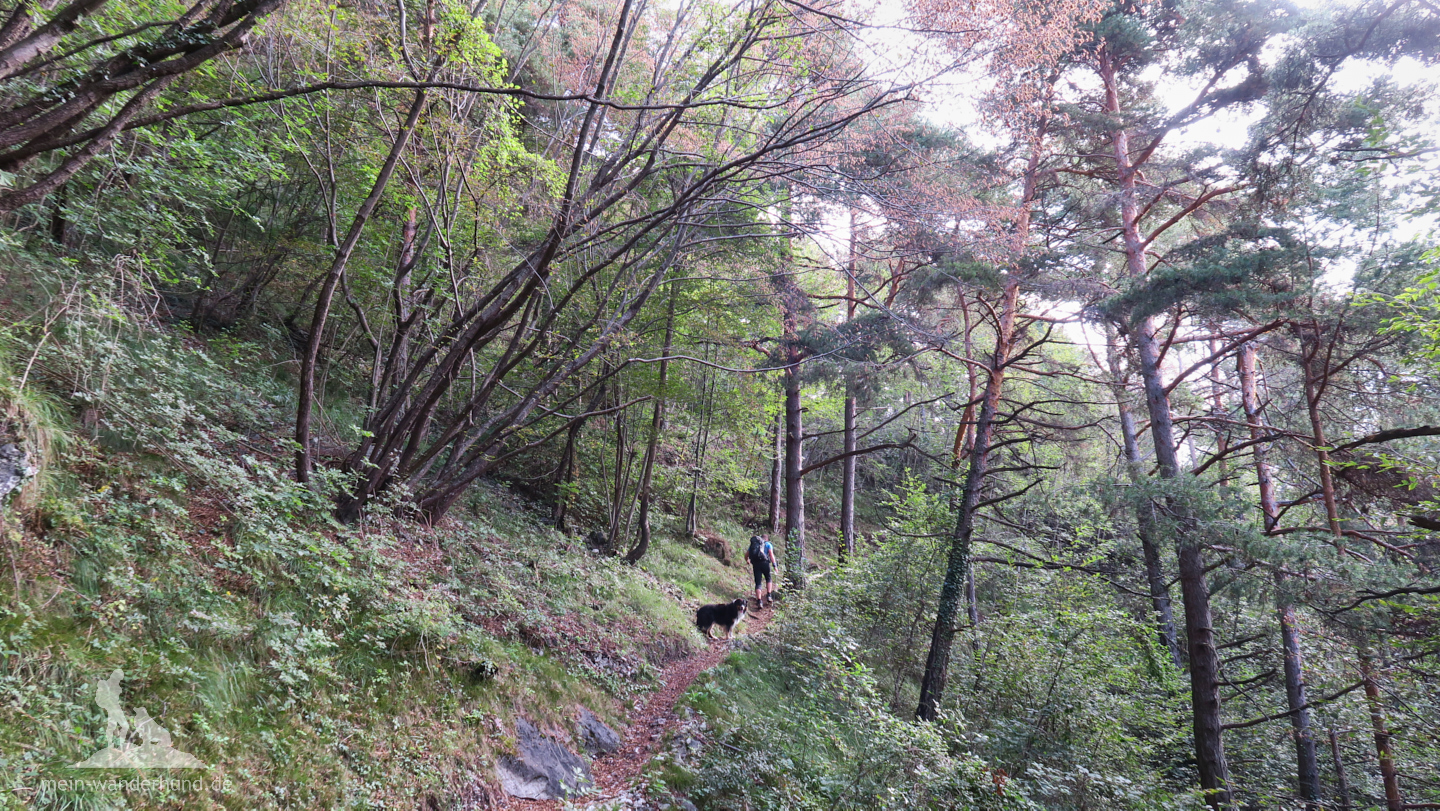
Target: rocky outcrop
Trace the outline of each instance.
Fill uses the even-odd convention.
[[[613,752],[619,749],[622,743],[622,738],[616,731],[607,725],[588,709],[583,708],[577,722],[577,734],[582,746],[592,757]]]
[[[23,449],[13,442],[8,442],[0,446],[0,499],[4,499],[12,492],[23,486],[26,480],[34,476],[38,470],[30,462],[29,455]]]
[[[727,566],[735,565],[729,545],[725,538],[717,534],[707,532],[703,530],[697,533],[697,538],[700,542],[702,550],[708,555],[715,558]]]
[[[516,721],[516,734],[519,756],[502,756],[496,764],[496,772],[505,793],[513,797],[536,800],[565,799],[577,796],[591,789],[593,784],[588,763],[554,739],[541,733],[533,724],[522,718]]]

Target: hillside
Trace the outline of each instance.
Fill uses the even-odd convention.
[[[1440,17],[1434,0],[976,0],[394,0],[25,0],[0,11],[0,752],[7,808],[898,810],[1010,811],[1416,811],[1440,806]]]

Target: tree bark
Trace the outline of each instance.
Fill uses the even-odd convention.
[[[1228,771],[1223,744],[1223,725],[1220,695],[1220,663],[1215,644],[1208,586],[1203,557],[1188,508],[1182,503],[1171,501],[1166,505],[1175,526],[1179,579],[1184,607],[1191,694],[1194,745],[1201,786],[1210,805],[1219,808],[1231,806]],[[1180,471],[1168,398],[1160,372],[1158,347],[1148,318],[1135,331],[1134,336],[1151,424],[1152,439],[1162,479],[1178,479]]]
[[[556,497],[552,513],[552,525],[561,532],[566,532],[566,521],[570,497],[568,486],[573,479],[579,436],[587,419],[582,418],[574,421],[569,427],[566,433],[566,440],[560,463],[557,469],[555,485]],[[599,408],[604,401],[607,390],[606,384],[601,382],[586,408],[585,412],[592,412]]]
[[[1317,753],[1307,695],[1299,633],[1294,608],[1283,592],[1283,576],[1278,571],[1275,575],[1277,600],[1276,613],[1281,633],[1287,700],[1296,752],[1298,793],[1308,811],[1317,811],[1322,800]],[[1245,344],[1239,350],[1237,365],[1242,405],[1251,439],[1264,529],[1268,532],[1274,530],[1278,522],[1279,510],[1272,472],[1265,458],[1265,445],[1261,441],[1266,431],[1262,418],[1256,378],[1255,350],[1251,344]]]
[[[1215,422],[1214,429],[1216,440],[1217,452],[1221,458],[1217,465],[1219,482],[1223,485],[1229,484],[1228,455],[1230,432],[1225,422],[1226,412],[1224,401],[1224,380],[1218,357],[1211,365],[1208,375],[1211,386],[1211,412]],[[1212,355],[1220,350],[1220,339],[1213,338],[1208,342]]]
[[[615,447],[613,458],[615,469],[615,478],[612,490],[607,533],[607,552],[612,555],[618,554],[622,526],[625,520],[626,506],[628,502],[630,475],[634,456],[629,435],[629,418],[625,410],[619,410],[615,416]],[[624,401],[621,389],[617,381],[614,403],[617,407]]]
[[[573,476],[574,458],[578,436],[582,427],[582,421],[577,421],[567,429],[566,439],[560,462],[557,468],[555,480],[555,500],[552,507],[551,524],[555,529],[563,533],[567,531],[567,516],[569,501],[568,488]]]
[[[311,421],[315,388],[315,376],[326,327],[335,291],[364,230],[416,128],[426,100],[426,90],[417,90],[406,120],[400,129],[369,194],[357,210],[348,233],[338,248],[321,286],[302,357],[295,435],[296,449],[296,479],[302,483],[309,481],[312,468],[310,445]]]
[[[1350,791],[1340,747],[1337,731],[1333,728],[1328,731],[1333,765],[1336,777],[1337,791],[1337,801],[1340,811],[1351,811],[1352,807]]]
[[[1319,410],[1328,382],[1328,370],[1316,367],[1324,365],[1320,357],[1320,329],[1317,323],[1308,326],[1313,334],[1301,334],[1301,362],[1307,411],[1312,430],[1312,446],[1318,462],[1323,503],[1328,524],[1338,544],[1343,546],[1343,535],[1325,435],[1323,419]]]
[[[979,392],[978,377],[974,364],[965,363],[968,388],[968,397],[956,434],[952,451],[952,469],[957,469],[963,459],[969,455],[974,431],[974,410]],[[967,304],[963,293],[957,293],[957,304],[960,310],[963,323],[963,337],[965,357],[974,359],[973,328]]]
[[[668,359],[673,343],[676,299],[678,295],[678,284],[672,284],[671,294],[668,301],[664,342],[659,368],[657,391],[639,491],[639,537],[636,544],[626,556],[626,561],[633,564],[641,560],[648,550],[651,542],[650,509],[651,509],[653,476],[660,438],[665,429],[667,395]]]
[[[952,450],[951,465],[952,471],[958,471],[962,462],[970,453],[973,440],[975,404],[979,390],[977,373],[974,364],[966,363],[968,398],[955,434]],[[972,627],[978,626],[979,616],[973,561],[968,568],[965,588],[967,611]],[[963,327],[964,357],[974,359],[972,327],[963,291],[957,291],[957,305],[961,312]]]
[[[858,455],[856,455],[856,399],[853,393],[853,383],[847,380],[847,395],[845,399],[843,420],[844,428],[843,452],[849,455],[842,460],[843,467],[840,516],[841,540],[838,551],[839,559],[842,563],[854,556],[856,546],[854,509]]]
[[[786,418],[783,409],[779,413],[772,427],[773,440],[773,460],[771,468],[771,475],[769,499],[768,528],[772,537],[777,536],[781,529],[783,514],[784,467],[786,427]]]
[[[1322,497],[1328,524],[1338,549],[1344,550],[1343,533],[1330,463],[1320,406],[1329,383],[1329,365],[1321,356],[1321,330],[1317,320],[1300,329],[1302,371],[1308,417],[1311,425],[1313,449],[1319,466]],[[1391,738],[1369,656],[1362,650],[1359,658],[1362,681],[1369,705],[1376,749],[1382,775],[1388,811],[1402,811],[1404,804],[1401,798],[1393,757]]]
[[[803,468],[803,431],[800,369],[798,365],[800,358],[798,350],[791,350],[791,365],[785,371],[785,415],[786,425],[785,448],[785,499],[786,579],[797,588],[802,589],[806,587],[805,560],[805,516]]]
[[[1173,615],[1173,607],[1157,541],[1158,529],[1154,503],[1148,499],[1135,502],[1137,535],[1141,544],[1147,580],[1160,644],[1166,649],[1175,665],[1181,668],[1185,666],[1184,656],[1178,640]],[[1112,392],[1115,397],[1129,479],[1135,485],[1141,484],[1146,477],[1134,417],[1129,404],[1129,397],[1118,347],[1112,339],[1107,346],[1107,356],[1112,377]]]
[[[858,457],[853,453],[856,449],[856,408],[855,383],[853,376],[846,374],[846,391],[843,410],[843,452],[849,455],[843,460],[840,514],[841,541],[838,551],[838,559],[843,563],[855,554],[854,502],[855,498],[855,481]],[[850,212],[848,271],[846,275],[847,302],[846,315],[847,322],[855,319],[856,309],[857,233],[856,211],[853,207]]]
[[[1398,773],[1394,762],[1391,741],[1391,735],[1385,715],[1381,695],[1371,659],[1367,653],[1362,652],[1359,658],[1361,676],[1370,714],[1374,739],[1385,793],[1387,811],[1404,811],[1405,805],[1401,795],[1398,780]]]
[[[1307,811],[1318,811],[1322,801],[1317,753],[1309,709],[1300,637],[1293,604],[1284,598],[1280,588],[1283,576],[1277,573],[1277,617],[1280,628],[1284,655],[1285,684],[1297,761],[1297,780],[1300,796]]]
[[[921,721],[937,720],[947,681],[954,636],[971,564],[971,546],[977,509],[988,466],[989,452],[1007,364],[1014,342],[1019,283],[1013,274],[1003,290],[995,347],[988,373],[984,397],[976,423],[974,439],[947,562],[947,569],[941,589],[931,643],[921,684],[920,699],[916,714]]]
[[[716,382],[716,374],[707,370],[708,377],[702,375],[701,388],[703,393],[702,400],[703,415],[697,430],[693,457],[692,486],[686,513],[685,530],[687,538],[693,539],[698,531],[698,492],[703,472],[703,467],[713,416],[714,393]],[[780,463],[777,455],[777,470]]]
[[[1223,726],[1220,696],[1220,664],[1215,645],[1204,559],[1187,506],[1173,501],[1166,504],[1175,522],[1179,580],[1184,608],[1191,688],[1194,746],[1201,787],[1209,804],[1220,809],[1231,805],[1228,770],[1223,743]],[[1175,480],[1180,474],[1170,405],[1160,370],[1160,354],[1151,320],[1146,318],[1134,327],[1131,334],[1145,391],[1154,448],[1161,478]],[[1121,233],[1128,276],[1139,280],[1147,275],[1146,244],[1140,233],[1136,169],[1131,162],[1128,131],[1122,126],[1111,132],[1118,186]],[[1100,74],[1105,87],[1107,112],[1120,114],[1116,69],[1108,52],[1100,54]]]
[[[801,315],[810,309],[806,294],[791,276],[776,276],[775,281],[783,323],[783,344],[785,364],[783,375],[785,434],[785,558],[786,580],[797,589],[804,589],[807,583],[806,569],[803,435],[803,418],[801,365],[806,356],[806,350],[800,340]]]

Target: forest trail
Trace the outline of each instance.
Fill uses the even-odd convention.
[[[702,673],[716,666],[735,649],[728,640],[717,639],[710,642],[705,650],[670,664],[662,672],[660,689],[650,695],[643,706],[631,719],[624,733],[622,746],[613,753],[596,758],[592,765],[595,792],[577,801],[580,808],[589,807],[612,801],[634,785],[644,768],[657,753],[661,745],[680,723],[674,708],[679,699]],[[774,603],[768,608],[752,611],[741,626],[737,638],[754,636],[763,632],[774,615]],[[507,797],[501,807],[518,811],[560,811],[566,806],[562,800],[530,800]]]

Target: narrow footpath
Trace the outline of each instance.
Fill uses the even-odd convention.
[[[674,706],[700,674],[718,665],[733,649],[730,640],[716,639],[708,643],[707,649],[668,665],[662,672],[660,689],[650,695],[643,706],[631,719],[625,731],[621,747],[613,753],[596,758],[592,764],[595,792],[572,801],[581,807],[610,801],[633,786],[645,767],[679,723]],[[771,606],[761,610],[752,610],[741,625],[736,639],[760,634],[773,617],[775,608]],[[508,798],[504,808],[519,811],[559,811],[565,806],[561,800],[531,800]]]

